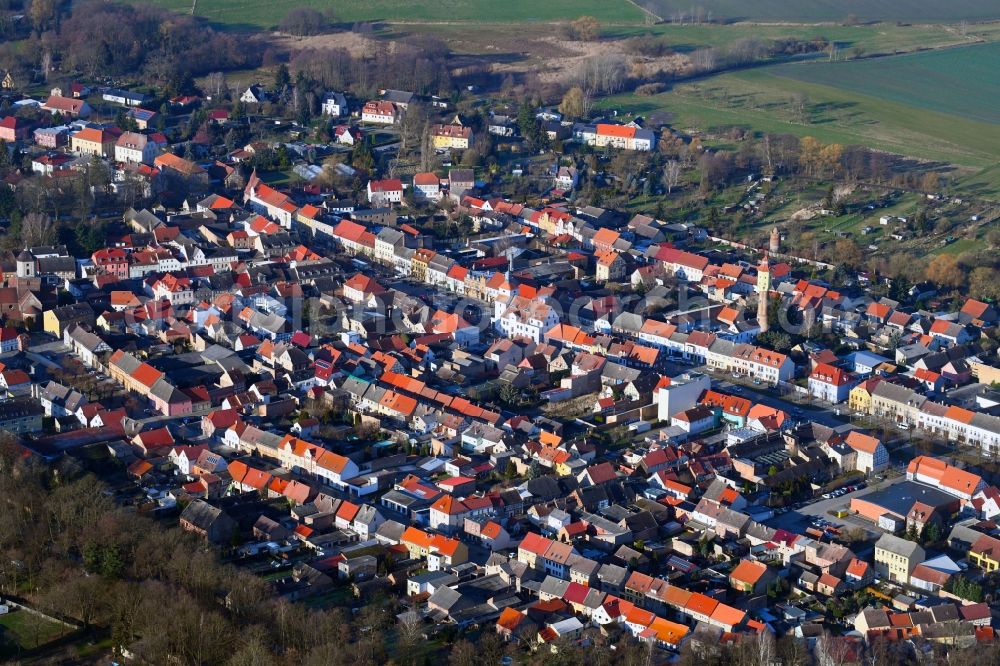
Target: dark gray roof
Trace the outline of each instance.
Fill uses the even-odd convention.
[[[955,502],[956,498],[934,487],[911,481],[903,481],[895,485],[860,496],[859,499],[866,501],[904,518],[917,501],[932,507],[943,507]]]
[[[205,501],[200,499],[196,499],[185,508],[181,515],[181,519],[204,531],[208,531],[215,522],[225,515],[223,510],[212,505]]]
[[[875,544],[876,548],[909,558],[923,555],[923,548],[917,543],[889,534],[883,534]]]

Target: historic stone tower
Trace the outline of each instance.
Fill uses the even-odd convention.
[[[22,278],[31,278],[35,277],[35,259],[31,253],[25,248],[18,256],[16,259],[16,276]]]
[[[758,267],[757,287],[758,301],[758,310],[757,317],[761,332],[766,332],[768,328],[769,293],[771,288],[771,275],[768,257],[767,253],[765,253],[761,262]]]
[[[781,240],[780,233],[777,227],[773,227],[770,233],[769,246],[768,251],[772,254],[779,254],[780,250]]]

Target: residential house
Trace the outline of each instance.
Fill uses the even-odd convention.
[[[645,151],[651,151],[655,143],[655,135],[652,131],[643,129],[632,125],[619,125],[603,123],[599,123],[595,125],[581,124],[574,126],[573,133],[576,140],[587,145],[598,147],[609,147],[628,150]]]
[[[74,133],[70,136],[70,147],[72,151],[80,154],[101,157],[113,157],[115,153],[115,146],[118,136],[111,131],[87,127]]]
[[[440,178],[431,172],[422,172],[414,175],[413,182],[413,194],[416,199],[426,201],[438,201],[441,196]]]
[[[8,116],[0,120],[0,141],[4,141],[10,143],[26,140],[32,125],[26,119],[15,116]]]
[[[180,525],[183,530],[198,534],[210,542],[219,544],[231,542],[233,537],[238,531],[238,524],[227,514],[221,509],[216,507],[201,499],[195,499],[185,508],[180,517]]]
[[[765,592],[767,587],[776,577],[775,571],[762,562],[743,558],[730,573],[729,578],[730,587],[746,594],[761,594]]]
[[[146,135],[134,132],[125,132],[116,140],[114,152],[114,159],[119,162],[136,164],[140,163],[151,164],[159,151],[157,144],[150,140]]]
[[[59,114],[64,117],[81,118],[87,118],[91,114],[92,110],[85,100],[76,98],[69,98],[56,95],[51,95],[42,106],[41,109],[47,111],[53,114]]]
[[[992,573],[1000,570],[1000,539],[984,534],[977,539],[971,546],[967,554],[968,559],[983,571],[987,573]]]
[[[835,404],[840,403],[848,399],[851,389],[856,382],[848,372],[838,367],[824,363],[818,363],[808,378],[808,388],[810,393],[814,398]]]
[[[362,122],[377,124],[386,124],[391,125],[397,122],[399,115],[395,104],[388,101],[381,101],[373,100],[367,102],[362,109],[361,118]]]
[[[403,198],[403,187],[402,182],[397,178],[392,179],[378,180],[370,180],[367,185],[367,193],[369,202],[377,206],[383,206],[401,203]]]
[[[169,177],[179,178],[190,187],[197,188],[207,188],[209,184],[209,174],[205,169],[191,161],[170,153],[163,153],[156,156],[153,160],[153,165],[158,168]]]
[[[925,557],[924,549],[917,543],[889,534],[883,534],[875,544],[874,562],[876,572],[888,581],[905,585],[909,583],[910,575],[916,566],[924,561]]]
[[[887,449],[879,439],[862,433],[858,431],[850,431],[845,439],[845,444],[856,453],[855,469],[869,475],[879,473],[889,466],[889,457]]]
[[[347,101],[343,93],[337,92],[327,92],[324,96],[321,107],[321,114],[337,118],[347,114],[348,110],[348,106]]]
[[[436,124],[431,126],[430,133],[433,147],[437,150],[467,150],[471,145],[473,134],[471,128],[458,124]]]

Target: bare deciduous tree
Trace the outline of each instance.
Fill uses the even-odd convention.
[[[412,658],[416,656],[413,652],[420,641],[420,637],[422,625],[422,618],[418,612],[411,610],[397,615],[397,633],[399,640],[399,650],[401,655],[407,655]]]
[[[216,99],[222,96],[223,91],[226,90],[226,80],[224,72],[212,72],[206,78],[206,90]]]
[[[46,213],[32,212],[25,216],[22,223],[22,242],[26,245],[30,246],[45,245],[51,244],[55,238],[56,230],[52,220]]]
[[[824,632],[817,640],[814,650],[814,655],[819,666],[843,666],[850,655],[851,649],[848,643],[843,639],[832,636],[829,632]]]
[[[765,630],[757,634],[753,644],[753,658],[756,666],[771,666],[774,659],[776,650],[774,637],[770,632]]]
[[[621,91],[627,76],[628,68],[624,56],[615,54],[592,56],[583,60],[578,67],[575,78],[577,83],[587,98],[595,94],[611,95]]]
[[[667,190],[668,195],[672,194],[673,188],[677,187],[680,181],[682,170],[680,161],[671,159],[664,166],[662,177],[663,183]]]

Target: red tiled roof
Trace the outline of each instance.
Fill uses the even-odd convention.
[[[621,138],[633,138],[636,133],[636,128],[631,126],[616,125],[610,124],[598,123],[596,126],[596,131],[598,135],[605,136],[611,136]]]

